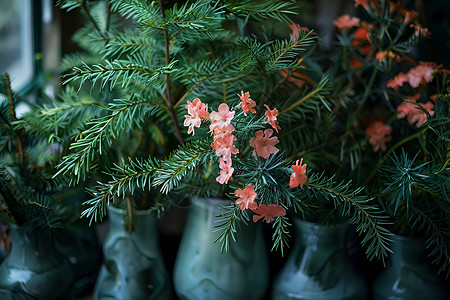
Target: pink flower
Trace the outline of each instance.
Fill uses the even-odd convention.
[[[277,120],[278,112],[278,111],[275,107],[272,111],[267,105],[263,105],[265,106],[267,110],[265,113],[266,117],[267,115],[268,121],[266,122],[270,122],[271,125],[276,131],[278,134],[278,129],[281,129],[279,125],[276,125],[275,121]]]
[[[397,107],[398,114],[398,118],[402,118],[407,117],[408,123],[412,125],[416,123],[417,128],[421,126],[427,121],[427,114],[419,108],[417,104],[406,101],[402,103]],[[432,111],[435,105],[431,102],[427,102],[426,104],[419,104],[426,110],[427,110],[430,116],[434,116],[434,111]]]
[[[355,2],[354,7],[357,8],[358,6],[362,6],[363,8],[367,10],[369,6],[368,2],[371,0],[355,0]]]
[[[253,137],[250,141],[250,146],[256,150],[252,153],[256,156],[255,151],[259,156],[264,158],[266,159],[273,153],[275,153],[279,151],[275,146],[279,141],[277,137],[274,137],[270,138],[271,134],[272,136],[273,130],[271,129],[265,129],[264,134],[262,130],[260,130],[255,133],[255,137]]]
[[[229,133],[226,133],[221,136],[220,137],[215,139],[213,143],[211,143],[211,147],[216,150],[216,154],[217,156],[221,156],[226,160],[230,159],[231,158],[231,154],[235,154],[239,153],[239,151],[233,144],[236,138],[233,134]]]
[[[202,120],[205,119],[209,119],[210,114],[208,112],[208,105],[201,102],[200,98],[195,98],[192,103],[188,100],[187,103],[186,107],[188,110],[189,115],[194,116],[199,116]]]
[[[276,217],[280,216],[284,216],[286,215],[286,211],[283,207],[275,205],[276,204],[269,204],[267,207],[265,204],[261,204],[254,210],[253,210],[256,214],[260,214],[258,215],[254,215],[253,217],[253,221],[256,222],[263,218],[268,223],[270,223]]]
[[[359,26],[360,19],[359,21],[359,19],[355,17],[351,17],[348,15],[342,15],[336,20],[335,20],[333,24],[338,28],[342,30],[345,29],[351,29],[352,27]]]
[[[242,109],[244,113],[245,116],[247,116],[247,112],[249,112],[256,113],[255,109],[252,108],[256,106],[256,102],[251,99],[249,93],[250,92],[243,93],[245,92],[241,91],[241,95],[238,94],[238,95],[242,102],[241,103]]]
[[[392,79],[388,80],[387,85],[387,87],[394,88],[400,87],[404,84],[403,83],[408,81],[408,77],[404,74],[402,73],[400,73]]]
[[[290,166],[294,172],[295,173],[291,175],[289,184],[290,188],[295,188],[299,186],[302,187],[305,182],[306,182],[308,178],[306,175],[306,170],[307,164],[302,165],[303,159],[303,157],[300,161],[300,162],[297,160],[295,165]]]
[[[235,129],[233,125],[232,124],[228,124],[227,126],[221,128],[215,127],[213,131],[214,139],[217,139],[229,133],[232,133]]]
[[[296,42],[300,31],[304,31],[309,32],[310,30],[310,29],[306,27],[302,27],[298,25],[300,24],[290,24],[288,25],[292,32],[290,35],[291,40],[294,42]],[[315,31],[314,33],[313,31],[312,35],[316,35]]]
[[[418,13],[412,10],[401,9],[400,12],[404,19],[403,20],[404,23],[409,23],[413,20],[415,20],[419,18]]]
[[[437,65],[436,63],[432,62],[420,62],[417,66],[409,70],[406,76],[411,87],[416,88],[421,84],[424,84],[430,82],[434,77],[432,73],[439,69],[443,65]]]
[[[382,151],[386,151],[386,143],[390,141],[391,141],[392,137],[390,135],[392,131],[392,130],[391,126],[385,124],[381,121],[376,121],[372,123],[371,123],[367,129],[366,130],[366,134],[369,138],[370,136],[369,142],[374,148],[374,152],[376,152],[381,149]]]
[[[209,118],[208,107],[207,105],[202,103],[199,98],[195,98],[192,103],[188,100],[186,106],[189,115],[185,115],[184,127],[185,126],[189,126],[188,133],[189,135],[192,131],[192,133],[195,134],[194,129],[194,127],[200,127],[202,119],[207,119]]]
[[[200,127],[201,125],[201,118],[197,116],[193,116],[185,115],[184,126],[188,126],[188,134],[193,133],[193,135],[195,134],[194,127]]]
[[[232,168],[232,161],[233,160],[229,159],[225,162],[222,158],[219,158],[219,166],[221,170],[220,169],[219,175],[216,179],[217,182],[221,184],[227,184],[232,175],[234,171],[234,168]]]
[[[254,186],[248,185],[243,190],[241,189],[236,190],[234,193],[235,197],[236,196],[240,198],[235,201],[236,205],[240,205],[240,209],[242,210],[247,209],[251,209],[252,210],[257,208],[258,206],[256,202],[253,200],[255,200],[257,195],[254,189]]]
[[[427,28],[422,27],[422,26],[420,23],[416,22],[414,24],[410,24],[410,27],[414,29],[414,34],[419,37],[419,36],[423,38],[427,38],[431,36],[431,34]]]
[[[235,114],[235,111],[229,111],[229,108],[227,104],[223,103],[219,105],[218,112],[214,112],[214,110],[210,115],[211,124],[210,126],[210,130],[214,132],[215,127],[216,128],[222,128],[226,127],[231,124],[231,120],[232,120]]]

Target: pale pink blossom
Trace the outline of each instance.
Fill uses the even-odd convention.
[[[432,73],[439,69],[443,65],[437,65],[436,63],[432,62],[420,62],[416,67],[412,68],[407,72],[406,76],[411,87],[416,88],[421,84],[425,84],[433,80],[434,77]]]
[[[209,119],[210,113],[209,115],[208,109],[208,105],[201,102],[200,98],[195,98],[192,103],[188,100],[187,103],[186,107],[190,116],[199,116],[202,120],[205,119]]]
[[[387,83],[387,87],[394,88],[400,87],[404,84],[403,83],[408,81],[408,77],[404,74],[402,73],[400,73],[392,79],[388,80]]]
[[[267,111],[265,113],[265,117],[266,115],[268,119],[267,123],[268,121],[271,125],[276,131],[278,134],[278,129],[280,129],[280,126],[276,124],[278,114],[279,114],[277,109],[275,107],[272,111],[267,105],[263,105],[266,107]]]
[[[424,111],[419,108],[418,104],[405,101],[397,107],[398,114],[397,118],[407,118],[408,123],[412,125],[416,123],[417,128],[421,126],[427,121],[427,115]],[[426,104],[420,103],[420,105],[429,113],[430,117],[434,115],[434,104],[431,102],[424,103]]]
[[[201,121],[204,119],[209,119],[208,106],[205,104],[201,102],[199,98],[194,98],[193,102],[187,101],[187,103],[186,107],[189,115],[185,115],[185,117],[184,126],[188,126],[189,127],[188,132],[188,134],[192,133],[195,134],[194,127],[200,127],[201,125]]]
[[[416,22],[414,24],[410,24],[410,27],[414,29],[414,34],[419,37],[426,38],[430,37],[431,35],[431,34],[427,28],[422,27],[422,26],[420,23]]]
[[[350,29],[353,27],[359,26],[360,22],[359,24],[360,20],[359,19],[355,17],[351,17],[348,15],[342,15],[336,20],[335,20],[333,24],[338,28],[343,30],[344,29]]]
[[[217,139],[229,133],[232,133],[235,129],[233,125],[232,124],[228,124],[227,126],[221,128],[217,127],[215,127],[213,131],[214,139]]]
[[[291,174],[290,180],[289,184],[290,188],[295,188],[299,186],[302,187],[307,180],[308,178],[306,174],[307,163],[302,165],[303,161],[303,157],[300,161],[300,163],[297,159],[296,164],[295,164],[291,166],[291,168],[294,172],[294,174]]]
[[[371,0],[355,0],[355,2],[354,7],[357,8],[358,6],[362,6],[363,8],[367,10],[369,6],[369,3],[367,3]]]
[[[280,216],[284,216],[286,215],[286,211],[282,206],[278,206],[274,204],[270,204],[266,206],[265,204],[262,204],[252,211],[257,214],[259,215],[253,215],[253,221],[256,222],[263,218],[267,223],[268,223],[272,222],[274,218]]]
[[[251,209],[252,210],[257,208],[258,206],[256,202],[255,201],[257,195],[254,189],[254,186],[250,185],[247,185],[243,190],[241,189],[236,190],[234,193],[235,196],[240,197],[235,201],[236,205],[240,205],[240,209],[242,210],[247,209]]]
[[[218,112],[213,111],[210,115],[211,125],[210,124],[210,129],[213,133],[215,128],[224,128],[231,124],[231,120],[232,120],[235,114],[235,111],[230,111],[228,105],[224,103],[223,103],[219,105]]]
[[[216,179],[217,182],[221,184],[227,184],[232,175],[234,171],[234,168],[232,168],[232,161],[233,160],[229,159],[225,162],[220,156],[219,161],[219,166],[221,170],[220,169],[219,175]]]
[[[251,99],[249,93],[250,92],[243,93],[245,92],[241,91],[241,95],[238,94],[238,95],[241,100],[241,106],[245,116],[247,116],[247,112],[256,113],[255,109],[253,108],[256,106],[256,102]]]
[[[376,122],[371,123],[367,129],[366,130],[366,134],[369,138],[369,142],[373,147],[374,152],[376,152],[381,149],[382,151],[386,151],[386,143],[392,140],[391,134],[392,130],[391,126],[385,124],[381,121],[374,121]]]
[[[236,139],[234,135],[230,133],[225,133],[227,134],[224,134],[220,137],[215,139],[213,143],[211,143],[211,147],[216,150],[216,154],[217,156],[221,156],[226,160],[230,159],[231,158],[231,154],[235,154],[239,153],[239,151],[233,144]]]
[[[272,135],[273,131],[272,129],[267,129],[263,132],[264,131],[260,130],[255,133],[255,137],[253,137],[250,141],[250,146],[256,150],[252,153],[256,156],[255,151],[259,156],[264,158],[267,159],[270,155],[279,151],[275,146],[279,141],[277,137],[269,137]]]

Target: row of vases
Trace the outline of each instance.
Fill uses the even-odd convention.
[[[220,243],[214,243],[218,233],[214,232],[215,216],[220,213],[219,206],[224,200],[197,199],[193,203],[179,249],[174,268],[173,282],[178,299],[247,299],[263,299],[269,285],[269,267],[267,253],[261,228],[254,223],[237,228],[238,243],[231,241],[228,253],[220,253]],[[272,299],[367,299],[369,295],[365,281],[354,270],[346,254],[346,238],[349,226],[344,224],[327,227],[295,219],[294,223],[296,231],[294,246],[283,268],[272,284]],[[130,234],[123,226],[123,211],[109,206],[110,226],[103,245],[103,262],[94,291],[94,299],[172,299],[169,275],[165,268],[157,237],[156,219],[145,213],[137,213],[135,230]],[[52,250],[46,237],[20,236],[13,226],[11,233],[13,247],[11,253],[0,267],[0,299],[67,299],[71,280],[70,266],[64,264]],[[423,244],[417,241],[400,238],[392,246],[394,251],[391,264],[376,280],[373,287],[375,299],[447,299],[446,290],[425,262]],[[27,270],[33,265],[38,266],[33,272]],[[44,265],[44,258],[51,261]],[[32,246],[38,250],[30,250]]]

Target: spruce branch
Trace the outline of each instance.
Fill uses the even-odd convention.
[[[104,88],[108,84],[111,90],[120,80],[122,88],[126,88],[132,83],[141,81],[148,85],[155,83],[159,80],[163,74],[168,74],[175,64],[175,61],[169,62],[166,66],[155,69],[154,70],[134,63],[129,63],[119,60],[110,61],[106,60],[105,65],[101,64],[90,66],[83,63],[83,68],[75,67],[72,68],[73,72],[63,76],[65,84],[75,81],[80,81],[80,88],[87,80],[91,81],[94,86],[98,80],[101,82],[100,88]]]
[[[229,250],[231,240],[237,243],[237,235],[238,231],[237,227],[244,223],[243,225],[247,225],[249,218],[246,210],[242,210],[237,206],[233,203],[227,206],[223,205],[219,206],[226,212],[220,214],[216,216],[217,218],[214,232],[221,232],[213,243],[220,242],[221,246],[221,253],[228,252]]]
[[[213,150],[208,141],[193,141],[179,146],[179,148],[175,151],[166,159],[161,161],[160,169],[156,170],[153,186],[161,186],[160,191],[164,194],[166,194],[179,185],[181,181],[188,176],[192,176],[193,170],[210,160],[212,158]]]
[[[159,164],[157,160],[150,157],[146,160],[142,159],[129,159],[126,161],[122,158],[121,165],[115,164],[111,171],[105,173],[113,179],[106,183],[98,182],[99,185],[95,191],[91,190],[91,193],[96,197],[92,200],[88,200],[90,204],[94,203],[96,198],[100,201],[104,201],[105,197],[111,200],[115,197],[125,198],[127,194],[134,194],[136,189],[140,189],[143,190],[152,186],[153,179],[152,176],[155,171],[159,168]]]
[[[112,140],[117,138],[127,128],[133,124],[137,126],[145,120],[143,118],[146,113],[154,113],[151,111],[159,108],[154,102],[146,100],[136,101],[132,98],[125,101],[118,101],[114,104],[110,105],[109,109],[112,113],[103,117],[91,120],[87,125],[89,127],[81,133],[82,138],[71,144],[70,149],[75,151],[64,157],[62,162],[57,166],[60,170],[54,175],[65,174],[70,171],[76,176],[78,182],[81,178],[85,179],[88,171],[93,167],[92,163],[97,152],[101,155],[103,151],[103,143],[106,142],[110,147]]]
[[[334,182],[332,177],[329,179],[323,176],[323,174],[319,175],[313,174],[305,184],[306,187],[311,188],[323,195],[326,199],[331,200],[335,208],[342,207],[342,215],[351,216],[351,224],[357,224],[356,232],[363,237],[361,242],[363,246],[367,244],[366,254],[370,260],[375,257],[383,259],[391,252],[389,245],[390,240],[388,236],[393,235],[384,227],[390,223],[387,220],[387,216],[383,216],[375,205],[370,204],[371,199],[361,194],[363,190],[362,188],[353,189],[350,187],[351,181],[338,183]]]

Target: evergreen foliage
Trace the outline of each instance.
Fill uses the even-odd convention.
[[[71,145],[58,167],[58,176],[71,176],[74,183],[85,182],[92,197],[82,215],[94,221],[102,220],[107,202],[119,205],[128,198],[137,207],[138,199],[154,190],[168,196],[174,195],[236,198],[232,191],[250,185],[255,187],[258,204],[274,204],[284,208],[292,215],[325,224],[348,218],[355,225],[370,258],[387,256],[389,251],[389,221],[381,212],[372,195],[378,195],[379,181],[366,171],[377,170],[389,157],[374,152],[361,124],[371,123],[360,116],[369,115],[378,102],[386,103],[391,115],[398,103],[380,84],[382,73],[394,67],[391,59],[382,63],[361,54],[350,30],[338,35],[339,49],[323,49],[314,31],[290,27],[292,14],[298,13],[297,1],[173,1],[116,0],[112,1],[59,1],[60,7],[68,10],[79,9],[89,22],[73,37],[84,52],[65,58],[63,65],[69,69],[64,76],[65,88],[58,101],[39,110],[39,121],[46,125],[41,127],[51,138]],[[212,138],[207,120],[203,120],[194,137],[189,136],[184,125],[187,102],[199,97],[214,112],[224,102],[237,114],[233,122],[239,154],[233,159],[234,175],[227,186],[216,182],[219,159],[211,147]],[[277,123],[281,128],[278,137],[281,151],[264,159],[253,155],[248,142],[257,131],[270,127],[265,116],[250,115],[243,118],[238,93],[250,91],[259,112],[266,106],[278,109]],[[412,37],[409,27],[381,19],[390,12],[384,3],[382,15],[369,12],[368,18],[378,19],[379,34],[369,35],[376,49],[404,53],[420,40]],[[227,250],[230,242],[237,240],[237,226],[243,226],[250,221],[250,213],[232,202],[219,217],[217,242],[222,242],[222,250]],[[273,248],[283,252],[289,241],[291,224],[288,216],[276,216],[273,222]],[[308,181],[300,188],[288,187],[294,161],[303,157],[308,163]],[[157,214],[174,203],[166,199],[151,201],[142,206]],[[447,189],[436,184],[426,188],[432,194],[447,193]],[[445,182],[447,174],[443,163],[439,173],[432,178]],[[349,61],[353,57],[365,62],[360,68],[352,68]],[[427,125],[430,132],[441,126],[434,117]],[[404,190],[396,191],[387,189],[396,195],[394,202],[403,201]],[[422,164],[417,171],[420,175],[430,164]],[[398,178],[406,190],[411,182]],[[443,245],[434,238],[431,243]],[[434,231],[433,236],[444,236]]]

